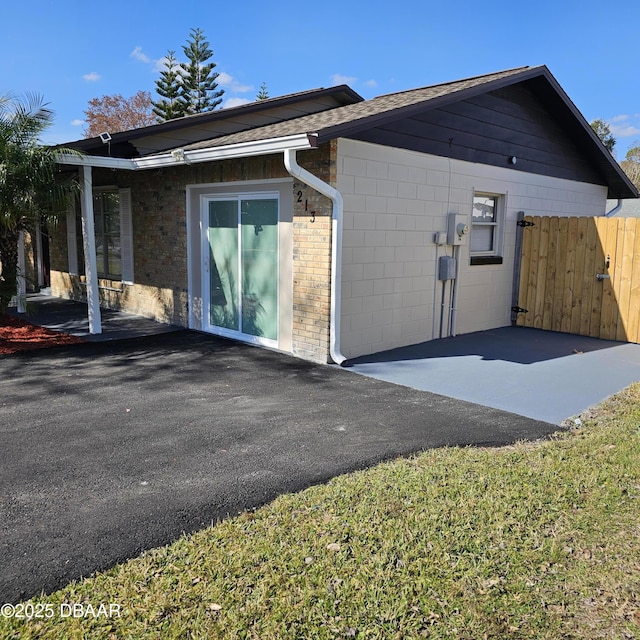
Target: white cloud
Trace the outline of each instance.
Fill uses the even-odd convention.
[[[166,71],[167,69],[167,65],[168,59],[166,56],[154,61],[154,71],[161,72]]]
[[[640,134],[640,114],[635,114],[631,116],[627,114],[619,114],[609,119],[611,133],[618,138],[623,138],[632,136],[636,136]]]
[[[348,76],[337,73],[332,75],[331,78],[332,85],[348,84],[352,84],[356,82],[357,78],[356,77]]]
[[[247,104],[251,102],[250,100],[243,98],[229,98],[229,99],[225,101],[223,107],[226,108],[234,107],[244,105],[242,104]]]
[[[635,136],[640,134],[640,128],[635,126],[631,124],[626,124],[623,126],[615,125],[611,125],[611,133],[616,137],[626,137]]]
[[[85,81],[92,82],[98,81],[101,77],[97,72],[93,71],[82,76]]]
[[[167,56],[164,56],[158,59],[153,59],[144,53],[141,46],[138,46],[131,52],[129,57],[144,64],[150,65],[151,71],[154,73],[160,73],[166,70],[167,66]],[[180,71],[177,68],[176,71]]]
[[[85,123],[85,121],[80,119],[75,119],[70,122],[70,124],[73,126],[83,126]]]
[[[369,80],[364,83],[366,87],[373,88],[377,87],[378,85],[377,81],[376,81],[372,79],[370,80]]]
[[[143,53],[141,46],[136,46],[132,52],[130,53],[130,57],[141,62],[146,63],[150,63],[151,59],[147,55]]]
[[[225,72],[220,72],[218,76],[216,81],[219,85],[227,90],[239,93],[245,93],[253,90],[253,85],[243,85],[238,82],[230,75]]]

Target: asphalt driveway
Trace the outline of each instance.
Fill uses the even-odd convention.
[[[0,358],[0,602],[12,602],[61,587],[69,581],[107,567],[242,510],[266,503],[282,492],[295,491],[385,459],[444,445],[501,445],[518,440],[544,437],[558,428],[553,425],[499,410],[397,385],[194,332],[181,331],[141,339],[80,345]]]

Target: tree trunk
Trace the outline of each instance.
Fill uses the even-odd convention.
[[[0,313],[4,312],[9,305],[10,301],[17,292],[18,264],[18,250],[19,232],[15,230],[4,229],[0,226]]]

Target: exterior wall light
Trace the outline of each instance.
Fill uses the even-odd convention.
[[[176,162],[184,162],[186,161],[184,149],[176,149],[171,151],[171,156],[173,161]]]

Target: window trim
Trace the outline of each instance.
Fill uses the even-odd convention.
[[[121,282],[128,284],[134,284],[134,260],[133,237],[132,212],[132,205],[131,188],[119,189],[120,217],[120,232],[121,254]]]
[[[200,238],[202,261],[200,265],[202,289],[202,329],[209,333],[239,340],[243,342],[278,348],[281,333],[280,320],[281,298],[281,281],[280,276],[281,254],[281,242],[280,233],[283,220],[282,213],[282,198],[280,190],[228,190],[219,190],[215,192],[200,194],[200,224],[203,231]],[[211,266],[210,262],[208,229],[209,211],[209,203],[215,201],[236,201],[238,220],[238,270],[241,274],[240,262],[241,258],[241,206],[243,200],[259,200],[262,199],[274,199],[277,203],[277,240],[276,253],[277,259],[276,282],[276,335],[275,339],[245,333],[241,330],[231,329],[211,324],[209,314],[211,302],[210,277]],[[239,305],[240,311],[242,307],[241,301]]]
[[[79,205],[77,208],[74,202],[68,208],[66,215],[67,233],[67,247],[68,273],[71,275],[80,275],[78,256],[77,238],[76,211],[79,210]]]
[[[93,189],[93,195],[107,191],[119,193],[120,243],[121,274],[117,276],[113,274],[106,274],[100,269],[97,274],[99,279],[107,281],[120,282],[124,284],[134,284],[134,266],[132,216],[132,200],[130,188],[118,188],[114,186],[101,186]],[[79,201],[67,210],[67,239],[68,267],[70,275],[83,276],[85,272],[84,261],[78,258],[83,255],[82,248],[82,225],[80,221],[81,215]],[[93,242],[96,242],[95,232]],[[94,222],[96,214],[94,209]]]
[[[470,255],[470,265],[488,265],[503,264],[503,256],[485,255]]]
[[[120,220],[120,194],[119,189],[111,187],[99,187],[93,189],[94,231],[94,242],[97,249],[98,245],[98,239],[100,238],[104,251],[102,259],[96,263],[98,278],[110,280],[122,280],[122,232]],[[105,213],[101,198],[100,197],[106,194],[117,195],[118,239],[120,246],[120,256],[119,254],[120,267],[118,273],[111,273],[104,268],[110,264],[109,251],[110,246],[106,239],[116,234],[105,231]],[[99,207],[97,205],[98,201],[101,203]],[[102,229],[100,234],[97,229]]]
[[[503,247],[504,226],[507,194],[503,194],[486,191],[474,191],[472,196],[471,217],[469,246],[470,264],[475,265],[503,264],[503,259],[502,255]],[[473,222],[473,210],[476,198],[493,198],[495,202],[495,218],[493,222]],[[491,227],[493,230],[492,241],[493,249],[486,251],[475,251],[471,249],[471,245],[474,229],[480,227]]]

